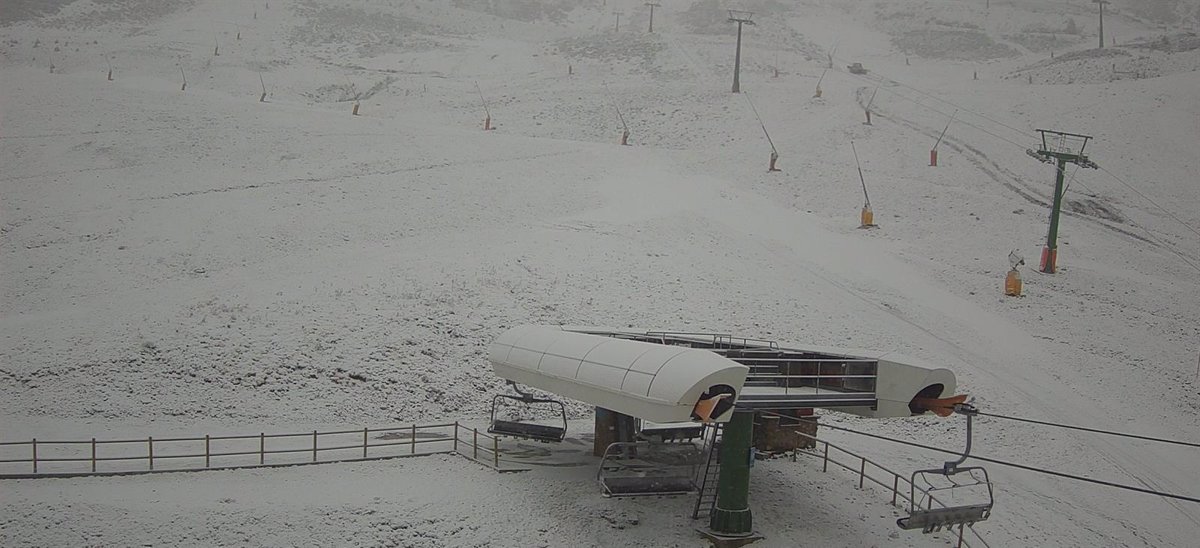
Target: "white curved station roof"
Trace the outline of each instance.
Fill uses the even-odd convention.
[[[688,421],[694,406],[704,392],[714,385],[728,385],[739,395],[750,368],[706,350],[649,343],[568,331],[559,327],[526,325],[512,328],[496,339],[489,348],[489,358],[497,375],[506,379],[625,414],[656,422]]]

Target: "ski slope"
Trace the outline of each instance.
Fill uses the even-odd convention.
[[[956,371],[960,386],[985,411],[1175,439],[1199,441],[1200,191],[1195,175],[1200,139],[1200,50],[1184,50],[1200,11],[1194,1],[1112,2],[1104,31],[1153,78],[1104,78],[1099,60],[1062,54],[1096,47],[1091,3],[995,0],[988,11],[949,0],[662,3],[650,35],[644,2],[617,0],[412,1],[79,0],[0,7],[0,440],[213,434],[485,419],[491,395],[502,388],[487,362],[486,345],[506,328],[524,323],[627,326],[730,333],[800,344],[892,349]],[[5,482],[0,507],[0,545],[79,545],[705,545],[692,528],[691,499],[613,500],[599,498],[592,467],[561,467],[500,476],[449,456],[304,468]],[[994,546],[1191,546],[1200,530],[1200,506],[993,466],[997,509],[977,530]],[[953,539],[897,529],[886,497],[805,464],[776,459],[755,465],[751,501],[763,546],[934,546]],[[980,418],[973,451],[981,455],[1194,497],[1200,496],[1195,450]],[[1087,151],[1105,171],[1071,170],[1055,276],[1024,266],[1025,298],[1001,295],[1010,249],[1036,264],[1045,236],[1055,171],[1024,154],[1036,145],[1035,128],[1094,134]],[[952,449],[963,443],[962,419],[867,420],[827,413],[823,421]],[[938,466],[945,456],[825,429],[820,434],[900,471]],[[724,8],[756,11],[743,37],[741,95],[730,93],[734,38]],[[857,229],[863,197],[849,142],[857,149],[879,229]],[[780,155],[781,173],[768,173],[765,126]],[[929,149],[952,117],[936,169],[928,166]],[[497,129],[484,132],[480,91]],[[621,147],[620,108],[634,146]],[[864,125],[863,107],[873,93],[873,125]],[[854,61],[871,70],[861,78],[843,70]]]

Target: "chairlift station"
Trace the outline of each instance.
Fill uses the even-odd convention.
[[[561,442],[566,434],[566,409],[560,401],[520,390],[519,384],[596,406],[594,455],[601,457],[597,478],[604,496],[673,495],[696,494],[694,518],[709,517],[709,538],[746,538],[754,535],[748,499],[750,465],[769,425],[785,430],[807,422],[815,435],[815,424],[809,416],[814,408],[831,409],[868,418],[911,417],[933,412],[943,416],[962,409],[965,396],[953,398],[956,386],[954,373],[890,352],[828,348],[786,348],[772,341],[707,333],[690,333],[585,327],[524,325],[508,329],[491,344],[488,355],[496,375],[512,384],[518,395],[498,394],[493,402],[490,433],[545,442]],[[986,500],[969,508],[934,508],[931,494],[921,505],[913,493],[910,514],[899,525],[928,532],[987,519],[992,506],[990,482]],[[549,408],[557,415],[554,423],[501,418],[498,414],[502,403]],[[689,441],[702,437],[704,447],[697,452],[692,444],[665,443],[674,440]],[[939,474],[949,477],[961,470],[947,462]],[[815,439],[811,434],[790,435],[792,440]]]

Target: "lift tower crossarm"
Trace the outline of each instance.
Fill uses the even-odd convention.
[[[661,4],[654,2],[646,2],[645,5],[650,8],[649,21],[649,33],[654,33],[654,11],[656,7],[661,7]]]

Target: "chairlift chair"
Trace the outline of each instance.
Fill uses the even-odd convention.
[[[702,437],[706,426],[705,424],[691,421],[685,422],[655,423],[641,419],[637,435],[639,439],[650,441],[691,443],[694,439]]]
[[[654,455],[656,445],[646,441],[637,442],[618,442],[610,444],[606,449],[597,472],[597,481],[601,485],[603,497],[662,496],[684,495],[696,492],[697,488],[694,479],[696,462],[667,463],[653,460],[664,455]],[[668,445],[656,444],[659,450]],[[678,444],[668,444],[677,448]],[[617,462],[624,459],[625,463]]]
[[[897,519],[897,525],[906,530],[921,529],[923,533],[930,533],[958,526],[969,526],[989,518],[994,504],[993,486],[985,468],[979,466],[959,467],[969,456],[972,437],[972,418],[978,411],[970,404],[957,404],[954,411],[967,416],[967,441],[965,450],[958,460],[946,462],[941,469],[916,470],[910,479],[910,503],[909,516]],[[934,492],[980,493],[986,488],[986,501],[982,500],[972,504],[950,505],[946,499],[936,501]],[[936,487],[928,479],[932,477],[942,477],[949,484],[945,487]],[[930,488],[921,490],[925,503],[920,502],[917,496],[917,484],[920,480]],[[964,481],[955,481],[963,475],[970,480]],[[936,502],[941,507],[933,507]]]
[[[510,381],[508,382],[519,395],[499,394],[494,396],[491,409],[490,425],[487,431],[493,434],[544,442],[561,442],[565,437],[567,426],[567,416],[564,403],[555,399],[534,397],[531,393],[523,392],[514,382]],[[517,420],[502,420],[497,418],[497,413],[500,402],[506,399],[527,406],[542,404],[547,404],[558,407],[558,414],[562,422],[562,427],[530,422],[525,422]]]

